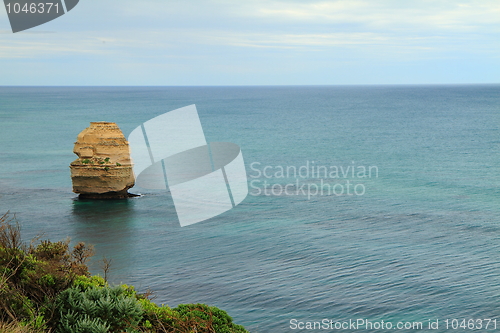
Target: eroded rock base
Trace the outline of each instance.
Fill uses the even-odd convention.
[[[79,194],[78,198],[81,200],[118,200],[130,198],[134,197],[138,197],[140,195],[129,193],[126,189],[126,191],[101,193],[102,194],[92,193],[93,194],[87,193],[83,194]]]

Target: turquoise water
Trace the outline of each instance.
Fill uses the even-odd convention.
[[[237,322],[244,325],[252,332],[290,332],[290,319],[305,321],[364,319],[375,321],[417,321],[440,320],[439,332],[445,332],[444,319],[497,318],[500,301],[500,153],[500,85],[474,86],[239,87],[37,88],[0,87],[0,212],[12,211],[21,223],[26,240],[40,234],[55,241],[70,236],[73,240],[95,243],[97,254],[92,266],[93,273],[100,273],[98,260],[105,256],[112,259],[111,280],[154,290],[157,303],[175,304],[201,301],[227,310]],[[116,121],[126,136],[140,124],[162,113],[195,103],[208,141],[229,141],[241,146],[250,181],[269,182],[268,191],[299,180],[301,184],[318,184],[318,177],[258,178],[256,169],[311,165],[332,167],[377,166],[378,176],[327,178],[331,185],[362,184],[364,195],[301,195],[271,194],[249,195],[237,208],[204,222],[181,229],[168,193],[135,189],[144,196],[126,201],[79,201],[72,192],[68,164],[76,158],[72,151],[77,134],[93,121]]]

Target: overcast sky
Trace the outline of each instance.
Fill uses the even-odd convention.
[[[0,85],[290,85],[496,83],[500,83],[500,0],[494,0],[384,0],[348,1],[200,0],[81,0],[72,11],[49,23],[15,34],[11,32],[5,8],[0,8]]]

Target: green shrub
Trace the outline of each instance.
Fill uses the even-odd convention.
[[[204,333],[249,333],[240,325],[234,324],[231,317],[224,311],[216,307],[210,306],[203,304],[182,304],[173,309],[165,305],[159,306],[147,299],[138,299],[144,311],[144,315],[141,323],[141,327],[148,332],[163,333],[189,333],[193,332]]]
[[[14,322],[0,322],[0,333],[38,333],[47,332],[42,329],[36,328],[31,325],[28,325],[24,323]]]
[[[69,245],[69,241],[63,242],[52,242],[48,240],[43,240],[38,246],[30,251],[34,255],[39,259],[47,261],[69,262],[70,256],[68,252]]]
[[[186,323],[190,323],[190,325],[194,325],[192,328],[199,332],[234,333],[248,333],[243,326],[234,324],[231,317],[224,311],[216,307],[203,304],[180,304],[179,306],[173,309],[173,311],[179,313],[181,322]]]
[[[107,282],[102,277],[98,275],[89,277],[84,275],[81,275],[76,277],[73,282],[73,287],[77,288],[81,291],[86,291],[87,289],[94,288],[104,287],[108,286]]]
[[[6,214],[0,217],[0,322],[14,322],[29,324],[39,330],[52,320],[54,312],[54,299],[62,291],[72,286],[74,278],[79,275],[89,276],[88,267],[84,264],[92,254],[91,248],[82,243],[77,244],[70,252],[69,245],[69,240],[59,242],[43,241],[36,246],[27,246],[21,239],[19,225]]]
[[[174,329],[181,327],[175,323],[179,321],[179,317],[178,313],[174,312],[171,308],[165,305],[159,306],[148,299],[144,298],[138,300],[144,311],[143,315],[143,319],[141,322],[141,326],[148,331],[161,333],[166,332],[182,332]]]
[[[94,252],[91,246],[79,243],[70,249],[69,240],[57,242],[42,241],[36,246],[23,243],[20,236],[20,226],[6,214],[0,217],[0,333],[125,333],[139,332],[152,333],[248,333],[242,326],[234,324],[231,317],[223,310],[202,304],[185,304],[173,309],[165,305],[158,306],[147,297],[151,294],[138,294],[133,286],[123,285],[111,289],[105,279],[99,276],[90,276],[86,263]]]
[[[91,287],[83,291],[76,287],[69,288],[58,295],[56,302],[56,307],[59,314],[59,319],[56,328],[56,333],[86,333],[107,332],[112,333],[133,332],[137,332],[137,326],[142,318],[143,310],[137,299],[127,295],[127,291],[120,286],[116,287]]]

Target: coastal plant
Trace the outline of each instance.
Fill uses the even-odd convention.
[[[86,267],[86,264],[89,260],[94,254],[94,249],[93,245],[88,245],[83,242],[78,242],[74,247],[72,253],[71,251],[71,256],[73,259],[73,263],[76,265],[81,265]]]
[[[69,240],[54,242],[44,240],[35,246],[33,241],[29,246],[21,240],[20,228],[19,224],[8,213],[0,217],[0,322],[18,322],[42,330],[54,315],[54,299],[62,291],[72,286],[74,280],[78,275],[90,276],[86,262],[92,253],[89,247],[83,243],[79,243],[71,250],[69,246]]]
[[[26,324],[18,322],[0,322],[0,333],[41,333],[45,332],[44,330],[38,329]]]
[[[56,301],[56,306],[59,316],[58,323],[56,327],[56,333],[92,332],[114,333],[130,332],[138,332],[137,327],[142,318],[143,310],[136,298],[131,297],[127,289],[121,286],[113,287],[92,287],[83,291],[78,288],[73,287],[66,290],[59,294]]]
[[[104,256],[102,260],[100,260],[100,266],[103,271],[103,275],[104,281],[108,282],[108,275],[111,268],[111,265],[112,259],[109,259],[105,257]]]
[[[200,332],[215,333],[248,333],[243,326],[239,325],[233,323],[233,319],[224,311],[216,307],[203,304],[181,304],[172,310],[180,315],[179,316],[181,323],[188,324],[189,329],[196,329]]]
[[[145,332],[164,333],[189,333],[193,332],[206,333],[249,333],[240,325],[234,324],[231,317],[224,311],[215,307],[202,304],[182,304],[173,309],[163,304],[159,306],[146,298],[140,298],[139,301],[144,311],[143,319],[141,323],[141,327]]]
[[[178,321],[178,314],[174,312],[171,308],[165,305],[158,306],[149,299],[139,297],[139,301],[144,311],[143,315],[143,319],[140,324],[144,331],[149,332],[159,333],[174,332],[182,332],[176,329],[176,321]]]
[[[94,253],[93,247],[81,242],[71,248],[69,239],[57,242],[42,240],[36,246],[37,240],[32,241],[28,246],[22,241],[19,223],[7,213],[0,217],[0,333],[139,333],[248,333],[242,326],[234,324],[231,317],[223,310],[203,304],[184,304],[174,308],[164,305],[159,306],[151,300],[149,290],[144,294],[137,293],[133,286],[125,285],[111,288],[104,277],[90,275],[87,264]],[[104,271],[106,276],[111,261],[106,259]]]
[[[35,318],[36,306],[22,286],[30,281],[30,273],[34,272],[37,265],[37,261],[33,256],[28,254],[26,245],[22,241],[20,233],[20,225],[7,213],[0,217],[0,322],[18,322],[22,320],[29,320]]]
[[[78,276],[74,279],[72,287],[77,288],[81,291],[85,291],[92,288],[96,288],[107,287],[108,283],[104,280],[104,278],[98,275],[90,276],[80,275],[82,276]]]

